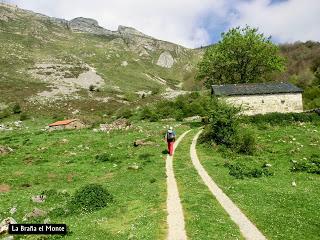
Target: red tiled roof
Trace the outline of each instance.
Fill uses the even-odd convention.
[[[51,127],[54,126],[67,125],[77,120],[78,119],[70,119],[72,120],[68,120],[58,121],[54,123],[48,125]]]

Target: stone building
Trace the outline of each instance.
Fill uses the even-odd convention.
[[[236,84],[216,85],[212,85],[211,94],[214,96],[225,99],[227,103],[242,107],[243,114],[247,115],[264,114],[274,112],[286,113],[293,112],[303,112],[302,94],[303,90],[290,83],[255,83],[253,84]]]
[[[72,129],[80,129],[85,128],[85,124],[78,119],[70,119],[72,120],[68,120],[58,121],[49,125],[49,131],[57,130]]]

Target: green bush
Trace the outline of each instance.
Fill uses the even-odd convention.
[[[239,109],[235,108],[224,103],[218,103],[216,109],[212,113],[210,117],[210,123],[206,132],[204,133],[208,135],[204,138],[210,139],[217,144],[221,144],[230,147],[234,144],[234,140],[237,133],[240,121],[239,120]]]
[[[288,124],[296,122],[318,122],[320,121],[320,117],[315,113],[271,113],[267,114],[260,114],[252,116],[247,116],[243,118],[245,122],[250,122],[256,124],[267,124],[265,123],[274,124],[280,124],[278,125],[284,124]]]
[[[61,207],[58,207],[53,209],[49,212],[49,216],[52,217],[60,217],[66,215],[66,211],[67,213],[66,209],[65,209]]]
[[[117,114],[117,118],[122,118],[129,119],[134,115],[132,110],[127,108],[120,110]]]
[[[94,85],[90,85],[89,87],[89,91],[92,91],[90,92],[95,91],[95,86]]]
[[[76,191],[75,195],[72,198],[68,205],[71,212],[90,212],[98,210],[103,208],[109,205],[113,200],[113,196],[104,188],[101,185],[97,184],[89,184]]]
[[[234,177],[238,179],[244,179],[245,177],[250,178],[259,178],[265,176],[271,176],[274,174],[273,173],[270,169],[270,168],[264,166],[260,167],[250,167],[242,163],[231,163],[233,164],[227,163],[226,162],[225,167],[229,168],[229,174]]]
[[[24,121],[28,119],[29,119],[29,117],[26,113],[22,113],[20,116],[20,121]]]
[[[156,111],[148,107],[144,107],[142,111],[140,117],[143,120],[148,120],[152,122],[156,122],[160,119],[159,115],[155,112]]]
[[[294,161],[292,166],[291,169],[292,172],[304,172],[316,174],[320,174],[320,155],[314,154],[313,154],[309,160],[304,159],[299,161]]]
[[[183,120],[185,118],[198,115],[203,117],[208,116],[211,111],[215,108],[215,102],[216,100],[212,98],[207,94],[200,95],[198,92],[188,94],[179,96],[174,100],[162,100],[160,101],[145,107],[141,109],[139,113],[140,119],[145,120],[151,120],[156,121],[160,119],[173,118],[179,121]]]
[[[232,144],[232,147],[237,150],[238,153],[241,153],[251,155],[255,152],[256,148],[256,138],[254,132],[250,131],[249,131],[246,129],[242,129],[242,131],[238,131],[236,135]]]
[[[8,109],[4,109],[0,111],[0,119],[3,119],[9,117],[11,113],[10,112]]]
[[[17,102],[13,107],[12,110],[13,113],[16,114],[20,114],[22,112],[21,107]]]
[[[99,162],[114,162],[118,159],[117,158],[113,153],[101,153],[103,154],[99,154],[95,156],[95,159]]]

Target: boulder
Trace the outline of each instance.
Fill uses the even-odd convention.
[[[44,195],[37,195],[39,196],[34,196],[32,197],[32,201],[36,203],[41,203],[45,202],[46,196]]]
[[[136,164],[135,163],[133,164],[129,166],[128,165],[128,170],[138,170],[140,167]]]
[[[157,62],[157,65],[165,68],[171,68],[173,65],[175,61],[171,54],[169,53],[171,52],[166,51],[162,53],[159,58]]]
[[[37,208],[34,208],[33,211],[25,215],[24,218],[25,221],[29,220],[33,218],[37,218],[46,216],[47,214],[47,212]]]
[[[135,148],[136,147],[141,146],[148,146],[156,144],[155,143],[150,141],[146,141],[142,139],[138,140],[137,139],[134,143]]]
[[[6,146],[1,146],[0,144],[0,155],[3,155],[8,153],[13,152],[13,148],[12,150],[11,148]]]
[[[0,234],[3,234],[8,232],[9,224],[17,224],[17,223],[13,218],[9,217],[7,218],[5,218],[0,224]]]
[[[123,61],[121,64],[121,66],[125,67],[128,66],[128,62],[127,61]]]

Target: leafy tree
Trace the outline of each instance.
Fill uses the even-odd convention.
[[[320,86],[320,57],[317,57],[312,63],[311,70],[314,74],[316,78],[315,85],[316,85]]]
[[[284,59],[279,54],[279,47],[271,42],[271,37],[266,38],[263,34],[259,33],[257,28],[251,28],[248,26],[244,28],[239,27],[230,29],[227,33],[222,33],[222,40],[207,49],[202,61],[198,64],[199,70],[197,76],[198,79],[205,80],[205,85],[209,87],[213,84],[236,83],[245,83],[265,81],[267,75],[275,71],[279,71],[280,72],[284,70]]]

